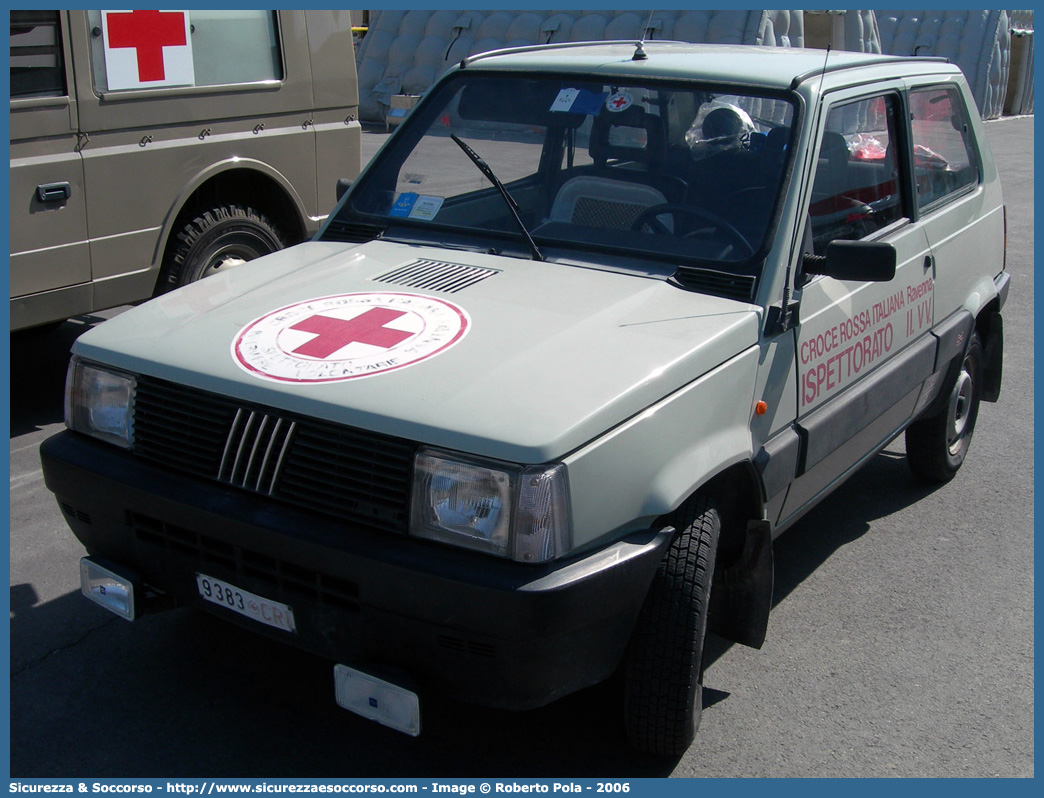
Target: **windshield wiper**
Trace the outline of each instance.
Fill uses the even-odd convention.
[[[464,152],[495,187],[504,199],[535,260],[543,262],[544,258],[521,218],[518,205],[506,188],[489,166],[469,145],[464,142],[455,134],[451,134],[451,138]]]

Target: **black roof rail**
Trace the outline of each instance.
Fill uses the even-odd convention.
[[[526,45],[514,47],[502,48],[468,56],[460,61],[460,67],[463,68],[476,61],[500,55],[538,51],[597,46],[617,46],[621,45],[634,46],[640,43],[637,39],[628,39],[624,40],[609,40],[562,42],[543,44]],[[652,42],[647,40],[646,44],[660,44],[664,43],[679,44],[685,43],[674,40],[656,40]]]
[[[854,63],[824,63],[823,67],[814,69],[795,77],[790,86],[790,90],[796,89],[802,82],[822,76],[827,73],[849,69],[856,69],[868,66],[875,66],[894,63],[908,63],[912,61],[922,62],[949,63],[949,58],[941,56],[922,56],[918,57],[900,56],[883,56],[878,59]]]

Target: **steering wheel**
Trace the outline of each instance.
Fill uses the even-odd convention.
[[[711,223],[717,229],[725,233],[732,243],[739,245],[751,257],[755,252],[753,247],[739,230],[729,222],[720,216],[701,207],[676,203],[664,203],[651,206],[638,215],[630,229],[636,233],[647,227],[655,233],[662,235],[673,235],[672,231],[657,217],[667,214],[675,216],[691,216]]]

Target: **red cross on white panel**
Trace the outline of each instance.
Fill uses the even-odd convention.
[[[103,11],[103,33],[107,86],[108,90],[117,90],[194,84],[194,72],[188,11],[135,10],[131,11]]]

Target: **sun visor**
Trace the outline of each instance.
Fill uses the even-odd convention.
[[[601,86],[564,86],[559,80],[538,80],[498,77],[471,78],[461,93],[458,108],[459,118],[469,121],[578,128],[589,115],[584,104],[573,101],[567,106],[563,106],[562,95],[567,92],[569,97],[605,98]],[[592,102],[596,111],[599,105]]]

